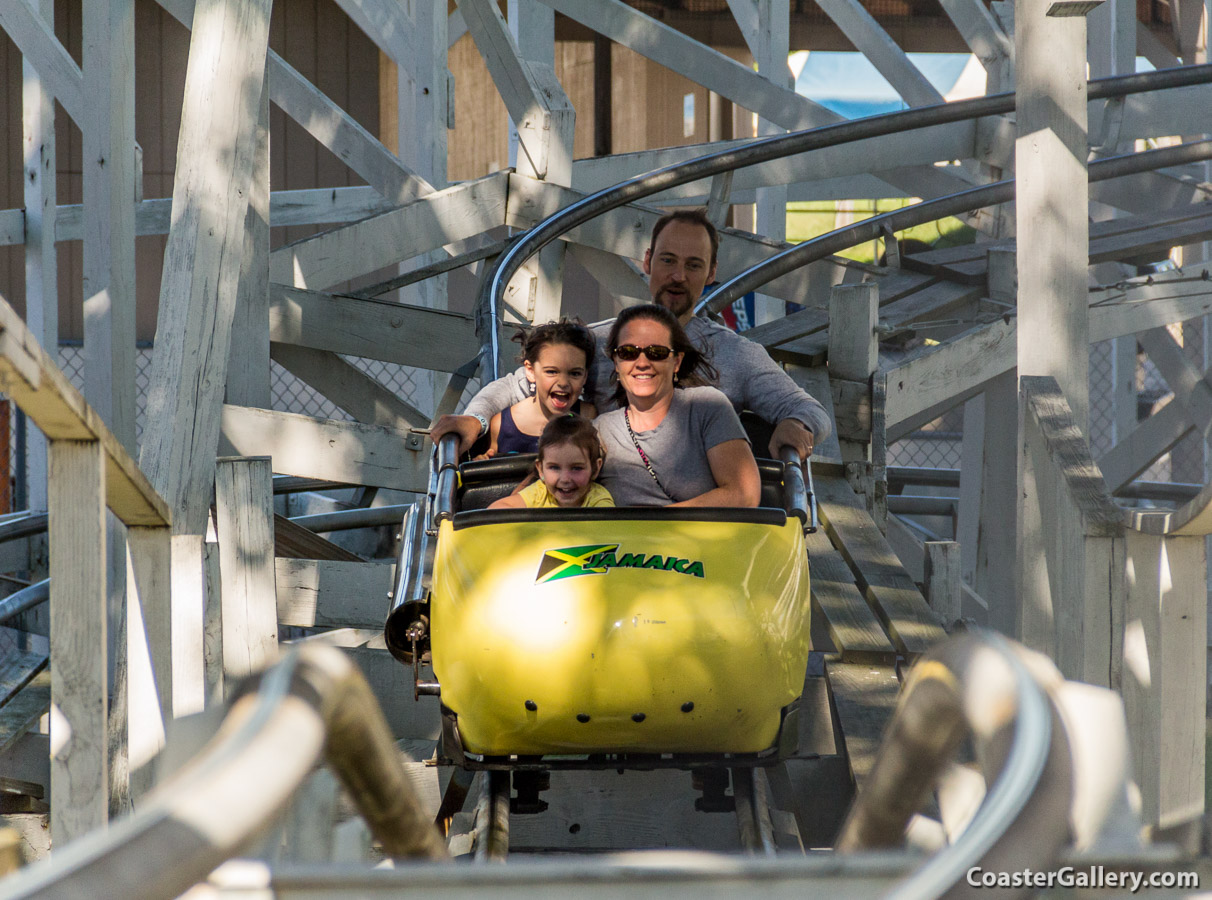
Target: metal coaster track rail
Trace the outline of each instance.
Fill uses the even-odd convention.
[[[758,139],[747,144],[658,169],[593,193],[566,207],[519,236],[497,260],[477,299],[477,328],[484,340],[484,348],[494,379],[502,374],[498,328],[486,326],[489,321],[500,324],[504,287],[531,256],[568,231],[608,211],[684,184],[779,158],[889,134],[1012,112],[1016,105],[1013,91],[973,99],[933,105]],[[1109,99],[1143,92],[1179,88],[1212,82],[1212,64],[1159,70],[1154,72],[1092,80],[1088,83],[1087,100]]]

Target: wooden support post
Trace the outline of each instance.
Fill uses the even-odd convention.
[[[925,554],[924,573],[925,596],[929,605],[940,618],[947,629],[963,618],[962,605],[959,543],[949,541],[927,541],[924,545]]]
[[[1129,530],[1127,537],[1128,584],[1123,639],[1122,691],[1129,725],[1135,780],[1141,791],[1142,817],[1146,825],[1164,829],[1198,820],[1204,810],[1206,677],[1205,672],[1207,601],[1205,535],[1164,536]],[[1168,513],[1139,513],[1136,521],[1150,531],[1148,519],[1165,519]]]
[[[878,366],[878,346],[875,330],[878,312],[878,285],[868,282],[859,284],[834,286],[830,292],[829,373],[831,388],[847,387],[862,398],[870,399],[871,377]],[[870,435],[843,435],[844,429],[839,429],[839,442],[843,460],[847,462],[862,462],[868,460],[871,441]],[[863,491],[870,499],[873,493],[864,487]]]
[[[174,190],[174,224],[168,236],[141,461],[144,471],[173,510],[174,533],[202,536],[213,488],[215,455],[240,267],[232,262],[239,260],[244,244],[249,189],[257,156],[258,119],[268,37],[270,0],[197,0],[187,69]],[[190,593],[201,603],[201,546],[189,566],[200,580]],[[200,605],[197,640],[201,643]]]
[[[135,449],[135,261],[134,0],[99,0],[83,5],[83,64],[85,101],[81,126],[83,142],[84,244],[84,313],[85,397],[129,453]]]
[[[1015,51],[1017,72],[1016,211],[1018,221],[1032,224],[1018,234],[1018,375],[1052,375],[1073,411],[1074,422],[1084,435],[1089,421],[1087,292],[1088,222],[1086,61],[1086,30],[1084,16],[1047,17],[1049,0],[1015,0]]]
[[[1019,636],[1023,644],[1052,658],[1066,678],[1109,687],[1114,681],[1114,635],[1119,627],[1123,580],[1116,573],[1124,571],[1124,522],[1055,379],[1044,376],[1025,376],[1020,379],[1018,546]]]
[[[225,457],[218,460],[216,474],[217,525],[220,555],[224,683],[228,691],[249,675],[263,669],[277,658],[278,639],[274,557],[274,533],[272,471],[269,457],[237,458]]]
[[[109,791],[107,749],[108,678],[107,673],[107,569],[104,455],[99,441],[56,440],[50,446],[49,527],[54,537],[50,550],[51,590],[51,656],[52,690],[51,741],[52,835],[58,847],[88,832],[105,826],[108,815]]]
[[[206,601],[202,535],[173,534],[170,554],[172,705],[173,717],[179,717],[202,711],[206,705],[206,686],[204,656],[205,610]]]
[[[539,153],[546,161],[545,167],[540,167],[530,153],[519,153],[519,132],[512,118],[510,132],[510,159],[518,173],[563,186],[571,186],[575,111],[558,81],[553,80],[555,69],[554,11],[535,0],[508,0],[508,19],[510,31],[517,43],[518,57],[531,71],[538,85],[550,92],[546,100],[547,131],[529,138],[532,144],[536,139],[546,145]],[[562,305],[562,277],[566,247],[563,242],[555,242],[526,264],[508,288],[512,292],[527,291],[527,302],[515,304],[516,308],[523,309],[532,322],[542,323],[559,317]],[[602,38],[607,56],[611,53],[609,42]]]
[[[1015,432],[1018,423],[1017,374],[1012,370],[990,379],[982,396],[969,400],[964,409],[963,465],[961,475],[959,528],[966,582],[988,605],[990,626],[1011,637],[1016,633],[1017,603],[1013,578],[1007,576],[1015,565],[1015,535],[1017,450],[1005,437]],[[987,282],[990,299],[1013,304],[1017,297],[1017,260],[1013,250],[990,250],[987,256]]]
[[[226,402],[244,406],[270,408],[269,272],[270,233],[269,228],[270,181],[269,162],[269,96],[267,75],[261,96],[257,129],[257,149],[250,182],[239,287],[233,321],[228,372]]]
[[[58,291],[55,237],[56,213],[56,148],[54,124],[54,96],[27,57],[23,62],[23,121],[25,238],[24,247],[26,299],[26,319],[30,329],[52,359],[57,359],[58,333]],[[42,433],[34,427],[28,431],[27,455],[28,501],[30,510],[45,510],[47,506],[47,445]],[[54,0],[39,0],[37,7],[46,24],[53,25]]]
[[[793,89],[793,79],[787,63],[789,54],[790,14],[790,0],[757,0],[757,29],[750,44],[759,75],[777,87],[789,90]],[[757,192],[755,232],[771,240],[782,242],[786,237],[786,212],[788,191],[785,185],[760,188]],[[785,314],[785,304],[777,298],[760,294],[756,297],[755,324],[762,324],[782,318]],[[757,135],[768,135],[781,133],[785,130],[767,119],[758,119]]]
[[[169,595],[171,534],[169,527],[134,527],[127,529],[127,598],[128,752],[131,796],[136,800],[151,787],[151,767],[147,765],[164,745],[166,721],[172,717],[171,605]]]

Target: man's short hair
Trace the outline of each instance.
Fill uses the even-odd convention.
[[[707,216],[705,208],[692,208],[690,209],[680,209],[662,216],[655,224],[652,231],[649,252],[655,254],[655,244],[660,233],[670,222],[677,221],[700,226],[706,230],[711,244],[711,254],[710,265],[715,266],[717,261],[719,238],[717,229]]]

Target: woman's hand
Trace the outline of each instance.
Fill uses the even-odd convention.
[[[692,507],[756,507],[760,501],[761,491],[760,477],[753,454],[748,442],[742,438],[723,442],[707,450],[707,459],[717,487],[694,498],[669,505]]]

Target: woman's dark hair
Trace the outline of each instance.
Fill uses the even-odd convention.
[[[675,375],[675,387],[714,385],[718,377],[718,373],[699,349],[690,341],[678,319],[671,311],[657,304],[640,304],[626,308],[618,315],[607,338],[607,352],[613,362],[615,349],[619,346],[619,336],[623,328],[630,322],[641,319],[653,321],[667,327],[670,333],[670,342],[674,352],[682,354],[683,359]],[[614,396],[617,403],[626,405],[626,395],[621,385],[617,385]]]
[[[593,335],[583,323],[565,318],[527,329],[521,329],[515,334],[513,339],[522,345],[522,360],[535,363],[542,347],[551,344],[567,344],[584,351],[587,369],[592,365],[596,350],[596,341]]]
[[[570,443],[584,451],[591,464],[605,458],[605,451],[596,429],[589,420],[576,416],[566,415],[550,419],[538,439],[538,460],[543,460],[546,448]]]

